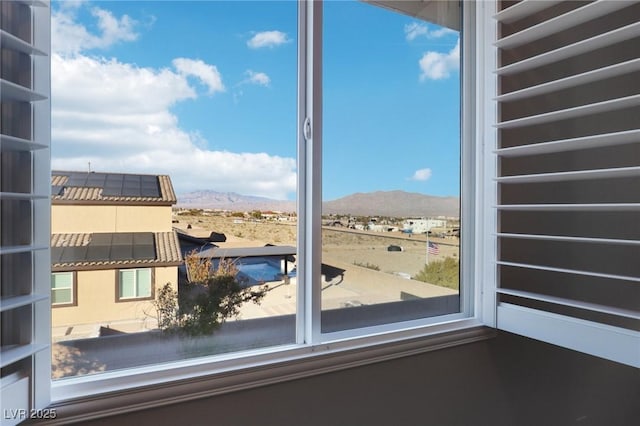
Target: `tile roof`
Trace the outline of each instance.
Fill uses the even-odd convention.
[[[74,260],[62,262],[53,262],[52,265],[53,270],[98,269],[109,269],[121,267],[129,267],[145,265],[152,266],[156,265],[167,266],[177,266],[183,262],[178,239],[176,232],[154,232],[153,235],[155,254],[154,258],[140,259],[100,260],[89,260],[82,256]],[[64,234],[53,234],[51,237],[51,243],[52,251],[58,248],[68,248],[86,247],[90,246],[94,234],[84,233],[66,233]],[[95,234],[96,235],[106,235],[106,233]],[[148,233],[132,233],[135,234],[150,234]]]
[[[174,205],[177,200],[169,175],[144,175],[113,173],[93,173],[62,171],[52,171],[52,204],[59,204],[132,204],[155,205]],[[109,188],[104,185],[107,178],[124,179],[152,180],[158,186],[150,192],[140,196],[140,182],[137,187],[139,194],[122,194],[123,190],[109,194]],[[88,177],[85,182],[78,184],[78,177]],[[102,182],[96,181],[93,177],[104,178]],[[157,197],[153,192],[159,193]]]

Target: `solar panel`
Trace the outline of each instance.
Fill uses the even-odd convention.
[[[110,260],[114,261],[123,260],[133,260],[133,247],[130,245],[115,245],[111,247]]]
[[[102,174],[90,174],[87,178],[87,184],[91,186],[97,185],[98,186],[102,186],[104,185],[106,180],[106,176]]]
[[[66,174],[53,174],[53,176],[68,176],[65,187],[97,187],[103,189],[102,194],[105,196],[113,196],[146,197],[161,198],[161,193],[157,177],[152,175],[130,175],[117,173],[113,174],[109,173],[83,172],[70,172]],[[52,194],[57,195],[62,194],[63,188],[58,186],[52,186]]]
[[[149,245],[134,245],[133,247],[132,258],[136,260],[146,260],[155,259],[156,255],[155,252],[155,248],[153,244]]]
[[[110,246],[88,246],[86,257],[86,261],[106,261],[110,260]]]
[[[143,233],[133,233],[132,238],[133,236],[133,244],[136,245],[146,245],[153,244],[154,242],[154,234],[150,232],[145,232]]]
[[[51,250],[51,262],[54,263],[59,263],[63,253],[63,247],[52,247]]]
[[[53,247],[51,250],[52,263],[67,263],[109,261],[144,260],[151,260],[156,259],[155,240],[154,233],[149,232],[139,233],[96,233],[92,234],[88,246],[64,247]]]
[[[51,192],[52,196],[58,195],[62,195],[65,187],[61,185],[52,185],[52,190],[51,188],[52,194]]]
[[[60,262],[65,263],[69,263],[80,262],[86,260],[87,247],[83,246],[81,247],[63,247],[63,252],[60,257]]]
[[[66,184],[67,186],[80,187],[86,187],[86,177],[70,176]]]
[[[141,196],[141,192],[139,187],[137,188],[123,188],[121,194],[122,196],[137,197]]]
[[[92,234],[91,235],[91,241],[90,239],[89,245],[99,245],[108,246],[112,244],[113,235],[115,234],[111,233],[94,233]]]
[[[150,184],[144,183],[141,186],[141,196],[146,197],[159,197],[161,196],[159,188],[157,182],[155,182]]]
[[[115,184],[107,183],[103,188],[102,194],[105,196],[121,196],[122,194],[122,184]]]
[[[113,234],[112,245],[124,246],[122,245],[131,246],[133,245],[133,233],[115,233]]]

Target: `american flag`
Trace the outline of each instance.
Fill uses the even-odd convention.
[[[437,244],[430,242],[428,242],[427,249],[429,254],[439,255],[439,247]]]

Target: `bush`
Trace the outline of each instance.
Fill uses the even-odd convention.
[[[426,265],[424,267],[413,279],[441,286],[458,290],[459,288],[459,261],[451,257],[448,257],[441,261],[433,261]]]
[[[230,260],[221,259],[217,268],[211,269],[211,259],[199,259],[195,251],[187,255],[185,261],[189,281],[183,289],[178,293],[168,283],[161,288],[154,303],[156,309],[159,328],[165,332],[184,333],[194,336],[211,334],[227,319],[238,315],[241,305],[246,302],[259,303],[265,295],[267,290],[266,286],[243,287],[237,278],[237,268]]]
[[[364,263],[362,262],[354,261],[353,264],[357,266],[362,267],[376,271],[380,271],[380,267],[378,265],[369,263],[369,262]]]

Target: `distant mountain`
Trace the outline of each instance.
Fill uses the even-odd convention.
[[[357,193],[339,199],[323,202],[323,214],[349,214],[367,216],[420,217],[437,216],[459,216],[459,197],[439,197],[401,191],[379,191],[368,193]],[[291,212],[295,211],[296,205],[295,201],[277,200],[261,197],[243,195],[235,193],[204,190],[178,195],[178,206],[189,208],[203,208],[220,209],[238,211],[265,210]]]
[[[348,214],[367,216],[417,217],[444,216],[459,216],[459,197],[443,197],[433,196],[396,190],[397,191],[379,191],[368,193],[357,193],[331,201],[323,202],[323,213]]]
[[[291,212],[295,211],[296,205],[295,201],[277,200],[261,197],[243,195],[231,192],[219,192],[208,190],[201,190],[178,195],[178,199],[177,206],[187,208],[203,208],[218,209],[236,211],[250,211],[254,210]]]

